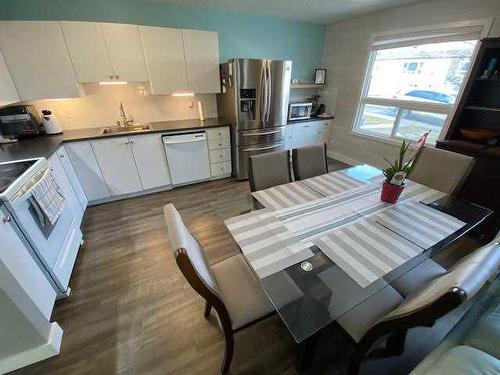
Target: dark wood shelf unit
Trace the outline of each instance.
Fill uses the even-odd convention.
[[[480,229],[490,238],[500,229],[500,142],[493,146],[486,142],[474,141],[464,138],[460,130],[464,128],[476,128],[491,129],[497,132],[500,138],[500,79],[482,77],[492,58],[497,58],[497,65],[494,70],[500,70],[500,38],[489,38],[481,40],[477,56],[473,64],[471,72],[444,140],[437,142],[436,147],[468,155],[475,158],[476,162],[468,179],[461,190],[460,195],[467,200],[493,209],[495,213],[492,219]]]

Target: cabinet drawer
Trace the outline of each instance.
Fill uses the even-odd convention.
[[[219,149],[226,148],[230,147],[230,140],[229,138],[211,139],[209,137],[208,142],[208,146],[209,150]]]
[[[230,136],[229,131],[229,127],[221,127],[217,128],[212,128],[206,129],[206,131],[208,139],[214,139],[229,138]]]
[[[211,167],[211,176],[226,175],[231,173],[231,162],[222,162],[220,163],[212,164]]]
[[[210,150],[209,152],[210,164],[225,162],[230,160],[231,156],[230,148],[226,148],[224,149],[220,149]]]

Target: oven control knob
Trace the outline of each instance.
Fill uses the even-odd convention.
[[[12,220],[13,219],[9,216],[3,216],[2,218],[2,222],[7,223],[7,222],[11,222]]]

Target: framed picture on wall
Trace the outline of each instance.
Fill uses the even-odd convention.
[[[315,71],[314,80],[314,84],[325,84],[326,82],[326,69],[316,69]]]

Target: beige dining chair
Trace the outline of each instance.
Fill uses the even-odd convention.
[[[225,353],[221,371],[222,375],[228,373],[233,355],[234,347],[234,333],[239,331],[266,318],[274,313],[274,309],[258,281],[241,254],[235,255],[212,266],[208,264],[204,251],[197,239],[188,231],[173,203],[169,203],[164,206],[164,213],[172,250],[178,266],[180,270],[190,285],[199,295],[205,299],[205,309],[204,316],[208,319],[212,306],[217,314],[219,324],[225,338]]]
[[[321,144],[309,145],[297,148],[292,150],[292,161],[294,176],[295,180],[301,180],[328,173],[328,167],[326,151],[326,143]]]
[[[269,188],[275,186],[291,182],[292,181],[290,165],[290,154],[289,150],[284,150],[255,155],[250,157],[248,165],[248,173],[250,188],[252,192]]]
[[[357,374],[362,359],[379,339],[386,338],[386,354],[397,355],[403,353],[407,330],[412,327],[423,326],[432,326],[435,321],[473,297],[492,279],[497,275],[500,264],[500,234],[495,240],[471,253],[444,274],[435,278],[404,298],[391,286],[386,287],[339,318],[336,322],[352,340],[355,347],[355,351],[350,361],[349,368],[349,374]]]
[[[412,181],[425,185],[442,192],[449,194],[456,194],[463,185],[470,173],[474,164],[474,158],[469,156],[445,150],[429,147],[425,147],[413,171],[408,177]]]

